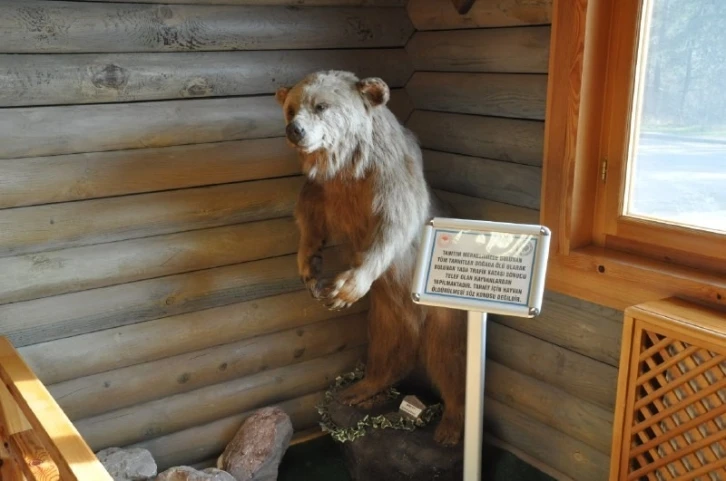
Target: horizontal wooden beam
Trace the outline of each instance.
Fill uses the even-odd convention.
[[[0,210],[0,223],[3,227],[3,235],[0,239],[0,256],[31,254],[49,250],[90,245],[211,227],[290,216],[304,178],[296,176],[283,178],[145,194]],[[48,263],[50,258],[41,256],[28,258],[37,269]]]
[[[613,412],[578,398],[561,389],[518,372],[494,361],[489,360],[486,365],[486,395],[538,421],[594,448],[604,454],[609,455],[611,448]]]
[[[41,107],[24,107],[4,109],[0,121],[0,159],[144,148],[154,148],[212,142],[284,136],[285,125],[282,110],[271,94],[263,96],[177,100],[149,102]],[[390,104],[394,113],[404,120],[409,116],[410,102],[402,89],[392,91]]]
[[[353,71],[360,76],[374,76],[382,78],[393,88],[403,87],[412,73],[412,67],[403,48],[396,49],[322,50],[303,50],[232,52],[140,53],[128,54],[68,54],[0,55],[0,78],[4,79],[3,88],[0,92],[0,107],[43,105],[143,101],[189,98],[273,94],[278,86],[294,84],[312,71],[334,68]]]
[[[407,124],[421,140],[423,147],[435,150],[538,166],[542,166],[543,138],[544,124],[540,121],[511,119],[415,110]]]
[[[226,382],[213,385],[161,399],[106,413],[99,416],[78,420],[74,422],[80,432],[94,450],[115,446],[125,446],[197,426],[260,407],[327,389],[337,376],[353,368],[364,356],[365,348],[350,349],[334,354]]]
[[[494,361],[528,376],[559,388],[576,397],[600,406],[608,410],[614,409],[617,380],[617,368],[518,331],[492,321],[488,326],[489,331],[487,341],[487,356]]]
[[[404,8],[347,7],[329,8],[280,8],[276,6],[184,5],[156,5],[52,1],[34,1],[32,9],[28,9],[25,1],[12,1],[0,3],[0,31],[4,32],[0,53],[158,52],[195,51],[303,49],[328,48],[333,44],[339,48],[372,47],[394,47],[404,45],[414,30]]]
[[[399,7],[405,5],[406,0],[164,0],[163,4],[185,4],[204,5],[208,4],[219,5],[250,5],[254,6],[265,5],[285,6],[290,7],[315,6],[366,6]],[[159,0],[75,0],[81,2],[131,3],[150,3],[154,4],[159,3]]]
[[[502,402],[486,397],[485,402],[485,420],[487,430],[494,436],[508,443],[561,472],[577,480],[600,481],[608,481],[609,456],[566,434],[542,423]]]
[[[164,317],[202,310],[299,290],[302,286],[297,271],[296,254],[285,256],[125,284],[0,306],[0,331],[10,338],[16,347],[58,339]],[[325,254],[325,276],[337,274],[344,266],[338,250],[329,248]]]
[[[485,199],[478,198],[438,189],[435,194],[450,205],[454,210],[457,215],[466,218],[504,222],[531,223],[537,223],[539,218],[539,211]]]
[[[457,30],[453,31],[416,32],[406,46],[415,71],[485,72],[514,73],[547,73],[548,69],[550,30],[549,25],[535,27],[517,27],[494,29]]]
[[[425,150],[424,155],[425,175],[430,185],[434,188],[463,194],[474,197],[479,197],[532,209],[539,209],[540,199],[541,168],[537,167],[496,160]]]
[[[154,458],[160,471],[173,466],[194,464],[220,455],[246,418],[250,416],[255,411],[250,411],[230,416],[210,423],[197,426],[129,446],[143,448],[149,450]],[[323,401],[324,389],[320,391],[284,401],[269,403],[283,409],[290,417],[295,431],[307,429],[319,424],[319,415],[315,407]]]
[[[491,316],[496,322],[526,333],[548,342],[597,360],[617,368],[620,361],[620,349],[622,337],[623,312],[547,290],[544,296],[542,311],[535,322],[529,319],[506,316]]]
[[[138,149],[0,160],[0,176],[4,181],[0,194],[0,208],[16,207],[126,195],[297,175],[301,173],[297,154],[282,137],[188,145],[160,148]]]
[[[220,383],[227,382],[339,352],[349,348],[359,347],[366,343],[367,324],[365,315],[359,313],[265,335],[188,352],[174,356],[104,372],[48,386],[49,390],[71,420],[93,417],[141,403],[154,401]]]
[[[0,278],[0,304],[25,301],[39,298],[104,287],[158,277],[218,267],[289,254],[296,252],[299,235],[292,216],[278,219],[240,224],[116,242],[111,245],[100,244],[27,255],[0,258],[0,272],[5,273]]]
[[[416,109],[446,112],[539,120],[544,120],[546,99],[547,81],[547,74],[458,73],[450,72],[416,72],[407,84],[406,89]]]
[[[407,4],[408,13],[416,29],[421,31],[430,30],[449,30],[471,28],[505,27],[546,24],[551,22],[552,0],[501,0],[494,2],[483,0],[474,1],[470,9],[464,14],[459,13],[449,2],[440,0],[409,0]]]

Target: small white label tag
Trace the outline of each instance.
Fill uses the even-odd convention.
[[[418,419],[425,409],[425,405],[419,400],[414,396],[406,396],[403,400],[400,406],[399,410],[403,413],[413,418],[414,419]]]

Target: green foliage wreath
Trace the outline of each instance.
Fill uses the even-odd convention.
[[[333,421],[328,411],[328,406],[334,399],[337,392],[363,378],[365,371],[364,365],[358,365],[355,370],[337,377],[333,385],[325,394],[323,403],[317,406],[318,413],[322,416],[320,424],[323,430],[330,433],[331,437],[340,443],[351,442],[365,435],[369,429],[391,429],[411,431],[425,426],[441,414],[443,406],[439,403],[427,407],[419,418],[415,420],[396,412],[375,416],[366,415],[355,425],[348,428],[341,428]],[[389,388],[384,393],[387,399],[393,400],[400,397],[400,393],[394,388]]]

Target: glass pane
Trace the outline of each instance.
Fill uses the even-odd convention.
[[[726,0],[647,0],[643,17],[629,168],[623,215],[643,218],[713,231],[726,232]]]

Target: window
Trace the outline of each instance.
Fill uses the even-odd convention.
[[[587,2],[554,0],[553,15],[542,203],[542,223],[554,230],[549,288],[618,308],[672,295],[726,305],[726,90],[726,3],[722,0],[598,0]]]

